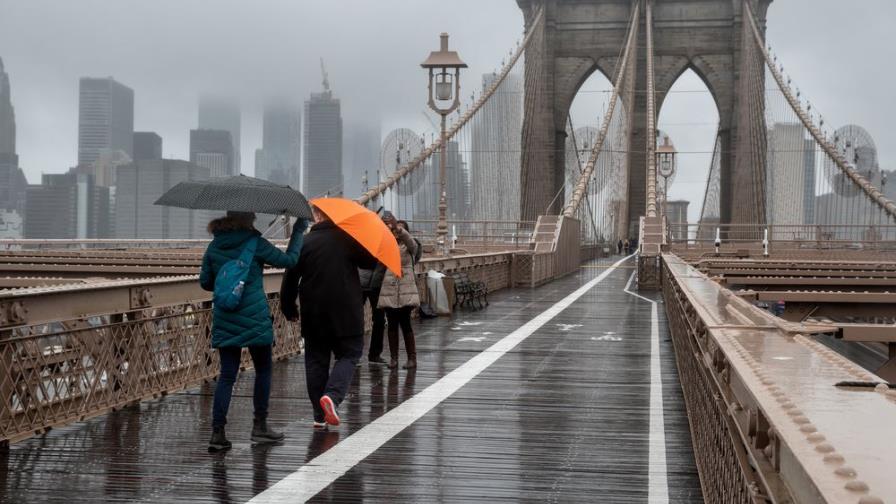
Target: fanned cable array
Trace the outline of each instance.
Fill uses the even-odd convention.
[[[896,206],[881,192],[886,180],[878,165],[876,150],[870,135],[858,126],[847,125],[834,131],[826,130],[823,118],[784,74],[784,68],[763,41],[762,33],[749,6],[745,1],[744,49],[737,149],[736,173],[744,177],[750,173],[749,180],[735,178],[735,188],[751,187],[754,196],[752,207],[734,206],[733,222],[767,223],[774,239],[841,241],[874,241],[896,239]]]
[[[633,127],[629,110],[634,106],[636,49],[637,34],[639,22],[640,5],[636,4],[633,10],[625,43],[618,58],[612,81],[614,85],[601,125],[586,151],[587,157],[573,183],[567,182],[570,197],[563,211],[563,216],[580,219],[583,234],[591,233],[597,241],[610,242],[626,236],[628,219],[627,211],[628,175],[628,143]],[[584,159],[581,142],[572,147],[578,155],[574,160]]]
[[[698,221],[698,226],[696,238],[700,240],[708,240],[713,238],[717,227],[719,226],[721,219],[720,191],[721,185],[721,178],[720,174],[721,168],[722,149],[720,136],[717,133],[713,152],[708,173],[700,217]]]

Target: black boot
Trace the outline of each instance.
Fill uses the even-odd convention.
[[[388,369],[394,369],[398,367],[399,342],[398,333],[398,327],[393,328],[393,324],[389,324],[387,332],[390,355],[390,361],[388,365]]]
[[[253,423],[253,428],[251,434],[251,441],[255,443],[273,443],[283,440],[286,436],[281,432],[273,431],[268,426],[265,418],[261,418],[255,417]]]
[[[208,445],[208,452],[216,452],[229,450],[232,446],[231,442],[226,437],[224,427],[214,427],[211,438]]]
[[[415,335],[412,330],[403,333],[405,347],[407,354],[407,363],[402,367],[405,369],[416,369],[417,365],[417,359]]]

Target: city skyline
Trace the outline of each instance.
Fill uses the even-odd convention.
[[[432,130],[419,111],[425,107],[425,78],[417,65],[437,43],[437,33],[447,30],[470,69],[462,75],[464,94],[478,87],[478,76],[495,68],[519,36],[523,25],[521,13],[514,0],[487,3],[462,1],[439,17],[428,16],[435,2],[386,3],[379,6],[353,0],[348,7],[364,22],[334,18],[330,4],[313,0],[296,5],[264,1],[245,6],[224,5],[212,15],[220,29],[198,40],[193,35],[197,22],[209,18],[208,10],[192,4],[183,4],[178,16],[166,16],[158,5],[122,5],[100,0],[76,6],[36,0],[30,10],[8,0],[0,0],[4,14],[0,22],[0,48],[16,94],[14,100],[19,121],[20,164],[32,183],[38,182],[41,173],[63,172],[73,164],[77,109],[72,99],[78,77],[86,75],[114,75],[137,91],[135,129],[155,131],[165,139],[165,157],[188,159],[188,131],[195,126],[196,99],[202,92],[239,95],[243,100],[242,159],[245,173],[253,174],[254,151],[261,146],[263,97],[285,93],[301,101],[319,86],[318,57],[325,56],[332,79],[339,86],[346,123],[376,117],[383,132],[403,126],[425,134]],[[851,88],[857,76],[872,74],[869,64],[887,55],[888,49],[870,41],[881,35],[880,12],[893,12],[893,4],[880,0],[868,0],[855,7],[831,1],[793,0],[773,3],[769,15],[769,40],[805,93],[823,111],[830,124],[861,123],[881,141],[881,165],[888,168],[896,156],[896,134],[877,113],[876,103],[888,103],[887,78],[865,82],[864,100],[843,100],[843,90]],[[683,153],[712,151],[713,124],[694,132],[676,130],[668,124],[693,123],[691,116],[716,111],[708,93],[678,93],[660,111],[660,126],[672,134]],[[847,45],[819,36],[794,36],[804,24],[850,33],[855,43],[868,47],[868,57],[856,58]],[[679,187],[694,193],[705,175],[708,154],[692,155],[694,172],[678,179],[671,195],[699,202],[699,195],[679,193]],[[96,35],[48,42],[72,20],[78,20],[78,31]],[[819,58],[834,59],[844,66],[844,70],[816,79]],[[137,15],[148,22],[136,30],[106,20]],[[246,26],[266,26],[264,43]],[[401,40],[379,35],[388,30],[402,30]],[[697,107],[676,105],[679,100],[700,98]],[[158,40],[159,27],[169,28],[170,38]],[[466,13],[473,5],[484,12],[472,18]],[[117,40],[115,50],[109,51],[101,41]],[[584,117],[595,119],[597,104]],[[53,12],[53,16],[35,16],[41,12]],[[687,84],[702,85],[697,77]],[[816,50],[802,54],[809,44]]]

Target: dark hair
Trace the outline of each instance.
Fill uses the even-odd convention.
[[[397,225],[404,227],[405,230],[409,232],[410,232],[410,228],[406,220],[398,220],[397,223]]]
[[[225,216],[211,220],[207,227],[207,231],[211,234],[240,230],[254,230],[255,213],[245,213],[227,212],[229,213]]]

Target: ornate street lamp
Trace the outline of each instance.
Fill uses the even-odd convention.
[[[663,203],[662,210],[665,217],[667,214],[668,190],[668,180],[675,172],[675,161],[676,151],[674,147],[670,142],[668,136],[664,136],[664,141],[662,145],[658,147],[656,152],[657,160],[657,165],[659,169],[659,173],[664,179]]]
[[[429,77],[428,89],[429,93],[428,106],[441,116],[441,135],[439,173],[440,187],[439,208],[439,215],[437,227],[437,247],[439,255],[447,255],[448,251],[447,198],[446,190],[447,182],[447,174],[446,170],[447,158],[446,116],[457,109],[460,104],[460,69],[468,67],[459,57],[456,51],[448,51],[448,33],[441,33],[441,50],[431,52],[428,58],[420,66],[428,69]]]

